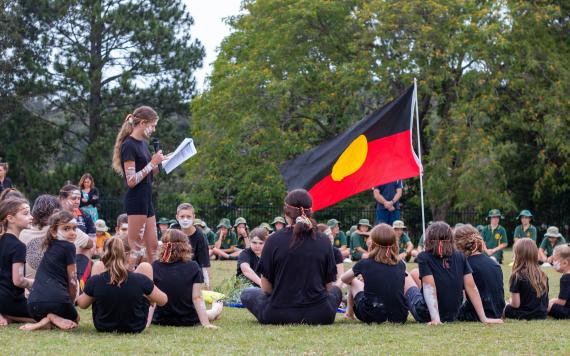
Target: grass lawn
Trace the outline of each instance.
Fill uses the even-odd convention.
[[[199,327],[187,328],[160,327],[154,326],[139,335],[98,334],[93,327],[90,310],[80,312],[82,318],[79,329],[70,332],[52,331],[42,331],[29,333],[18,330],[17,325],[11,325],[0,330],[1,355],[26,354],[151,354],[246,354],[250,353],[269,354],[297,354],[301,353],[320,354],[346,354],[350,353],[385,354],[423,353],[434,354],[541,354],[570,355],[570,340],[567,333],[570,328],[570,321],[558,321],[552,320],[528,322],[507,320],[502,326],[486,326],[479,323],[453,323],[435,327],[417,324],[410,318],[406,325],[368,325],[355,321],[347,321],[339,313],[335,324],[328,326],[262,326],[244,309],[225,308],[220,320],[216,322],[219,330],[206,330]],[[235,274],[235,262],[213,262],[213,281],[215,286]],[[560,275],[549,267],[546,271],[550,282],[550,297],[557,297]],[[505,285],[505,298],[509,297],[507,282],[511,268],[503,265]],[[507,253],[506,262],[510,262],[511,253]],[[409,264],[409,269],[414,268],[416,264]]]

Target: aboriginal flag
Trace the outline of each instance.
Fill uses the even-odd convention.
[[[314,148],[292,160],[286,162],[279,168],[289,191],[303,187],[313,196],[313,210],[317,211],[358,193],[376,186],[397,180],[418,176],[421,170],[419,160],[413,151],[411,139],[415,92],[415,86],[410,86],[398,98],[364,118],[335,138]]]

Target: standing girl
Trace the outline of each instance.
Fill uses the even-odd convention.
[[[27,201],[19,198],[10,198],[0,203],[0,326],[4,326],[11,322],[33,322],[28,312],[26,300],[24,294],[24,289],[31,287],[33,280],[24,277],[24,267],[26,260],[26,247],[18,238],[22,230],[30,225],[32,220],[30,213],[30,209]]]
[[[150,311],[150,303],[155,303],[163,307],[167,302],[167,296],[152,283],[153,271],[151,265],[144,262],[139,265],[134,273],[127,270],[127,258],[122,240],[117,237],[107,240],[103,256],[93,267],[92,275],[88,280],[85,286],[84,293],[78,298],[77,303],[80,308],[85,309],[93,304],[92,312],[93,322],[96,329],[101,332],[113,332],[140,333],[147,327],[152,317]]]
[[[147,261],[151,262],[155,260],[158,243],[157,237],[155,213],[152,200],[152,187],[153,175],[158,173],[158,166],[164,159],[161,150],[151,156],[146,142],[155,131],[159,119],[157,113],[151,108],[147,106],[141,106],[127,116],[116,139],[113,156],[113,167],[116,172],[124,176],[128,188],[125,198],[125,207],[128,218],[128,237],[131,254],[139,256],[145,256],[145,248]]]
[[[371,249],[368,257],[357,262],[352,269],[344,273],[341,278],[344,283],[350,285],[347,312],[347,317],[351,318],[354,314],[360,320],[367,323],[380,323],[384,322],[405,323],[408,313],[408,308],[404,292],[406,276],[406,264],[400,261],[398,239],[393,228],[383,223],[373,228],[370,234],[371,244]],[[355,277],[362,276],[362,281]]]
[[[79,183],[79,187],[81,190],[81,195],[80,208],[85,212],[90,215],[93,222],[97,221],[99,218],[98,212],[99,192],[95,185],[92,175],[89,173],[85,173],[80,179]]]
[[[73,214],[67,211],[59,211],[51,216],[48,223],[49,227],[44,244],[46,250],[36,273],[36,277],[28,301],[28,310],[37,323],[24,325],[20,328],[27,331],[49,328],[53,326],[66,330],[78,327],[79,317],[74,305],[77,293],[78,285],[76,270],[76,249],[74,243],[76,236],[77,222]]]
[[[535,242],[530,239],[523,238],[517,241],[514,246],[514,254],[516,255],[510,280],[510,286],[511,298],[504,311],[505,318],[532,320],[535,319],[545,319],[547,315],[548,303],[548,279],[545,273],[541,269],[538,263],[538,250]]]

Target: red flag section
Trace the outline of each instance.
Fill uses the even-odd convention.
[[[376,186],[397,180],[418,176],[421,170],[419,162],[412,148],[411,136],[414,87],[412,86],[395,100],[366,117],[332,140],[320,145],[290,161],[283,164],[280,169],[289,190],[300,188],[308,189],[313,198],[313,210],[317,211],[358,193]]]

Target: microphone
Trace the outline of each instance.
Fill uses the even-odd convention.
[[[156,152],[160,151],[160,146],[159,139],[157,138],[153,138],[152,141],[153,148],[155,153],[158,153]],[[160,172],[161,170],[162,172],[162,166],[161,162],[158,166]]]

